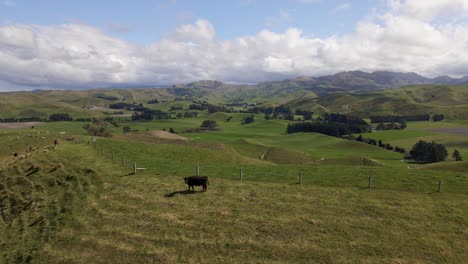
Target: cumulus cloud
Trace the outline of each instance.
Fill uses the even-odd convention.
[[[422,2],[409,0],[405,2],[390,0],[386,11],[369,20],[364,20],[357,24],[355,32],[345,35],[320,38],[305,36],[300,29],[292,28],[280,33],[267,30],[262,30],[256,34],[223,41],[217,40],[215,27],[208,20],[199,20],[192,24],[182,25],[166,37],[148,45],[138,45],[109,36],[93,27],[77,24],[49,26],[13,24],[0,27],[0,90],[22,87],[84,88],[122,85],[159,85],[193,81],[203,79],[216,79],[221,81],[250,83],[299,76],[314,76],[358,69],[367,71],[388,70],[409,72],[414,71],[428,76],[445,75],[460,76],[468,74],[468,25],[461,22],[440,23],[439,19],[447,14],[465,17],[465,1],[429,1],[416,12],[415,6]]]
[[[400,4],[401,7],[403,7],[403,11],[406,15],[420,19],[427,20],[431,20],[437,17],[443,16],[446,17],[453,17],[468,16],[468,0],[423,0],[425,1],[417,0],[407,0],[404,4]]]
[[[179,27],[173,35],[172,38],[175,40],[185,42],[193,42],[200,43],[213,41],[215,34],[215,30],[213,25],[209,21],[205,20],[197,20],[194,25],[189,24]]]

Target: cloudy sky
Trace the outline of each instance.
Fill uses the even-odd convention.
[[[118,1],[0,0],[0,91],[42,89],[68,89],[121,86],[164,85],[208,79],[237,83],[252,83],[298,76],[317,76],[349,70],[362,70],[366,71],[385,70],[419,73],[428,76],[448,75],[456,77],[468,75],[468,0],[365,0],[353,1],[331,0],[245,0],[220,1],[216,0],[174,0]]]

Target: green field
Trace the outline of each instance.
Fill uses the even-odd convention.
[[[447,161],[431,164],[415,164],[404,161],[404,155],[360,142],[313,133],[286,134],[287,120],[265,120],[263,114],[255,115],[255,122],[243,126],[240,121],[251,114],[198,111],[199,117],[130,122],[129,117],[115,117],[112,123],[105,123],[112,137],[97,137],[95,143],[84,127],[88,122],[49,122],[21,129],[0,129],[0,263],[223,263],[357,263],[463,263],[467,260],[468,222],[468,161],[455,162],[450,156]],[[7,93],[0,97],[0,118],[13,117],[47,116],[52,113],[65,112],[76,118],[110,116],[108,105],[114,102],[141,103],[151,109],[169,111],[172,106],[182,106],[185,110],[170,111],[173,116],[184,111],[196,100],[206,100],[215,105],[234,101],[255,102],[263,98],[264,107],[287,101],[288,107],[313,110],[315,119],[323,111],[359,114],[366,118],[373,114],[443,113],[447,118],[441,122],[408,122],[406,130],[392,130],[361,134],[365,138],[371,138],[410,150],[419,139],[445,144],[450,155],[456,148],[466,160],[468,153],[468,135],[443,133],[439,129],[468,127],[465,117],[467,102],[463,96],[467,87],[414,86],[374,93],[317,95],[296,85],[289,95],[280,83],[268,89],[253,90],[250,86],[225,85],[214,91],[211,82],[200,82],[197,87],[175,87],[168,89],[144,89],[69,91],[44,91],[32,93]],[[211,179],[208,192],[188,192],[182,178],[196,174],[197,169]],[[197,130],[204,120],[216,120],[218,129],[211,131]],[[55,150],[51,143],[58,137],[62,142]],[[160,98],[159,104],[146,104],[151,98]],[[133,175],[133,164],[144,170]],[[123,134],[124,127],[129,127],[132,132]],[[236,110],[247,110],[241,106],[235,106]],[[173,129],[177,135],[164,132]]]
[[[468,224],[468,182],[467,163],[450,161],[426,165],[409,164],[402,161],[403,155],[362,143],[313,133],[285,134],[286,120],[265,121],[259,114],[253,124],[241,125],[240,121],[245,114],[202,114],[198,118],[137,122],[117,122],[118,127],[108,126],[113,133],[113,138],[98,138],[94,144],[80,122],[54,122],[33,128],[0,131],[1,182],[2,212],[0,231],[1,258],[3,262],[68,263],[203,262],[274,262],[283,263],[300,262],[347,263],[351,262],[390,263],[437,262],[461,263],[467,259],[466,248]],[[463,121],[438,122],[408,122],[408,130],[393,130],[362,135],[408,148],[420,139],[441,141],[451,149],[456,148],[467,155],[468,136],[433,132],[431,128],[465,126]],[[199,127],[205,119],[217,120],[221,131],[198,133],[178,133],[190,140],[178,140],[156,137],[150,131],[172,128],[179,132]],[[207,193],[188,193],[182,177],[195,174],[198,163],[202,174],[211,177]],[[12,152],[25,153],[29,146],[40,147],[28,158],[20,160],[11,156]],[[52,146],[53,138],[73,137],[75,141],[65,141],[55,151]],[[147,170],[131,175],[133,162]],[[129,126],[139,132],[123,134],[122,126]],[[373,176],[373,187],[368,189],[368,176]],[[437,192],[439,180],[442,180],[442,192]],[[244,170],[243,181],[239,180],[240,169]],[[302,172],[302,184],[297,183]]]

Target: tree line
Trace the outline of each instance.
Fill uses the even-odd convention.
[[[401,122],[402,120],[411,121],[429,121],[430,119],[430,115],[428,114],[422,114],[418,115],[407,115],[403,116],[397,115],[390,115],[374,116],[370,116],[371,123],[376,123]]]
[[[359,142],[361,142],[376,146],[392,151],[394,151],[400,153],[406,153],[406,150],[403,148],[396,146],[392,146],[391,144],[387,143],[385,143],[381,140],[377,140],[370,138],[363,138],[362,135],[359,135],[355,140]]]
[[[323,134],[331,136],[340,137],[344,135],[371,132],[371,126],[361,118],[356,116],[334,113],[324,113],[320,121],[310,122],[309,121],[303,122],[299,122],[288,124],[286,132],[290,134],[292,133],[305,132],[314,132]]]

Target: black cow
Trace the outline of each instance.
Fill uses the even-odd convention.
[[[194,192],[194,186],[203,186],[203,191],[206,191],[207,189],[207,185],[209,185],[209,181],[208,176],[189,176],[191,177],[187,177],[183,178],[185,182],[188,186],[188,190],[190,190],[191,187]]]

